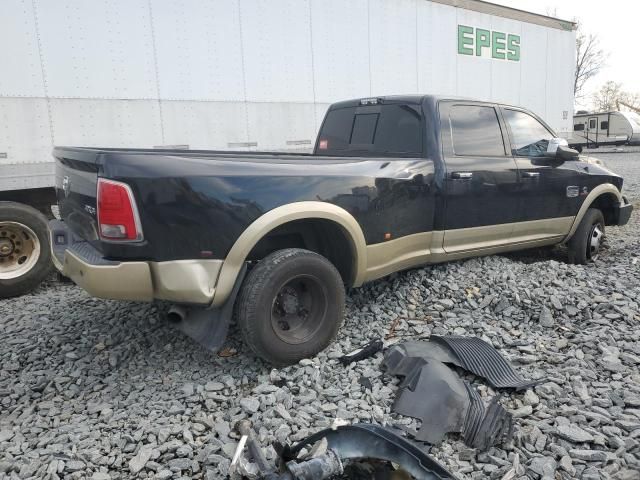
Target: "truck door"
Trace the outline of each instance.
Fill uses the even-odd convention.
[[[513,240],[523,242],[548,238],[567,234],[579,207],[584,185],[576,162],[562,162],[547,154],[548,141],[556,136],[545,124],[529,112],[511,107],[504,107],[501,111],[508,129],[512,155],[518,166],[520,190],[518,197],[519,213],[519,223],[514,226]]]
[[[471,102],[440,102],[441,133],[446,169],[444,188],[445,199],[443,248],[448,253],[452,253],[494,247],[509,243],[511,238],[513,223],[518,220],[518,181],[516,164],[505,148],[506,132],[494,105]]]
[[[598,140],[599,128],[598,121],[598,117],[588,117],[586,137],[587,135],[587,145],[592,144],[597,144],[599,139]]]

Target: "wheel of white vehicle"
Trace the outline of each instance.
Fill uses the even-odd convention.
[[[317,354],[329,345],[336,335],[343,319],[345,294],[343,283],[339,273],[332,263],[324,257],[313,252],[301,249],[286,249],[272,253],[259,262],[248,274],[240,293],[237,306],[238,322],[246,344],[261,358],[276,365],[287,365]]]
[[[11,202],[0,202],[0,298],[5,298],[21,295],[30,291],[37,287],[50,272],[52,268],[46,217],[40,212],[29,206]]]
[[[605,233],[605,224],[603,214],[599,209],[593,208],[589,208],[583,218],[575,232],[567,244],[569,262],[575,264],[584,264],[597,259],[601,248]]]

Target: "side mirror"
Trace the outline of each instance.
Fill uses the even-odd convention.
[[[576,150],[565,146],[559,145],[556,151],[556,159],[563,161],[573,161],[578,160],[579,156],[579,152]]]
[[[568,147],[568,143],[566,139],[556,137],[549,140],[547,150],[547,156],[561,161],[565,161],[576,160],[580,154],[576,151]]]

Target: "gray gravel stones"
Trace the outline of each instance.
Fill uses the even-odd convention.
[[[592,442],[595,438],[591,434],[579,427],[574,425],[559,425],[556,430],[556,434],[561,438],[567,440],[571,442],[576,443]]]
[[[540,456],[542,457],[534,457],[531,461],[529,465],[529,469],[534,473],[543,478],[548,479],[553,479],[555,472],[557,468],[557,463],[554,458],[550,457]]]
[[[569,454],[572,458],[585,461],[592,462],[604,462],[608,460],[609,456],[606,452],[597,450],[573,449],[569,451]]]
[[[97,471],[99,472],[94,472],[92,476],[91,475],[91,480],[111,480],[111,475],[105,472],[103,472]]]
[[[539,321],[540,325],[543,327],[551,327],[555,324],[554,319],[552,314],[550,310],[546,307],[542,307],[540,314]]]
[[[141,447],[137,454],[129,460],[129,469],[132,474],[137,473],[144,468],[144,467],[151,458],[153,449],[150,445],[146,445]]]
[[[502,404],[517,415],[513,441],[483,453],[470,449],[453,434],[431,452],[461,479],[640,479],[640,210],[625,228],[607,227],[607,246],[595,264],[584,266],[566,265],[562,249],[522,252],[427,267],[395,275],[348,292],[345,323],[334,344],[316,357],[279,370],[255,359],[239,340],[239,332],[233,326],[226,346],[239,352],[229,357],[212,356],[164,322],[153,305],[93,299],[77,287],[52,281],[27,296],[0,302],[0,480],[24,478],[71,479],[224,479],[239,439],[232,429],[238,420],[250,418],[264,446],[277,440],[294,442],[331,425],[337,417],[350,422],[378,422],[418,430],[419,422],[390,412],[399,380],[383,375],[379,367],[381,355],[344,367],[335,358],[376,338],[384,338],[395,327],[386,344],[408,339],[423,339],[434,333],[479,336],[496,347],[525,378],[545,379],[524,393],[503,392]],[[640,208],[640,154],[605,157],[608,167],[625,175],[625,194]],[[482,383],[470,378],[485,400],[497,394]],[[268,448],[267,458],[275,458],[274,448]]]
[[[246,413],[253,414],[255,413],[259,410],[260,406],[260,401],[254,398],[242,398],[240,401],[240,405]]]
[[[204,387],[206,391],[215,392],[220,391],[224,389],[224,384],[220,382],[211,381],[206,383]]]

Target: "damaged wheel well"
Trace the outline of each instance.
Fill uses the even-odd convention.
[[[275,251],[288,248],[300,248],[312,251],[325,257],[336,267],[346,285],[352,285],[355,278],[355,267],[353,261],[355,254],[353,247],[348,235],[340,225],[330,220],[315,218],[311,219],[296,220],[286,223],[275,228],[262,238],[253,248],[247,257],[248,261],[258,261]]]
[[[599,196],[591,203],[590,208],[595,208],[599,209],[602,213],[604,217],[605,221],[605,225],[612,225],[616,224],[617,220],[615,212],[615,208],[618,203],[618,198],[612,193],[604,193]]]

